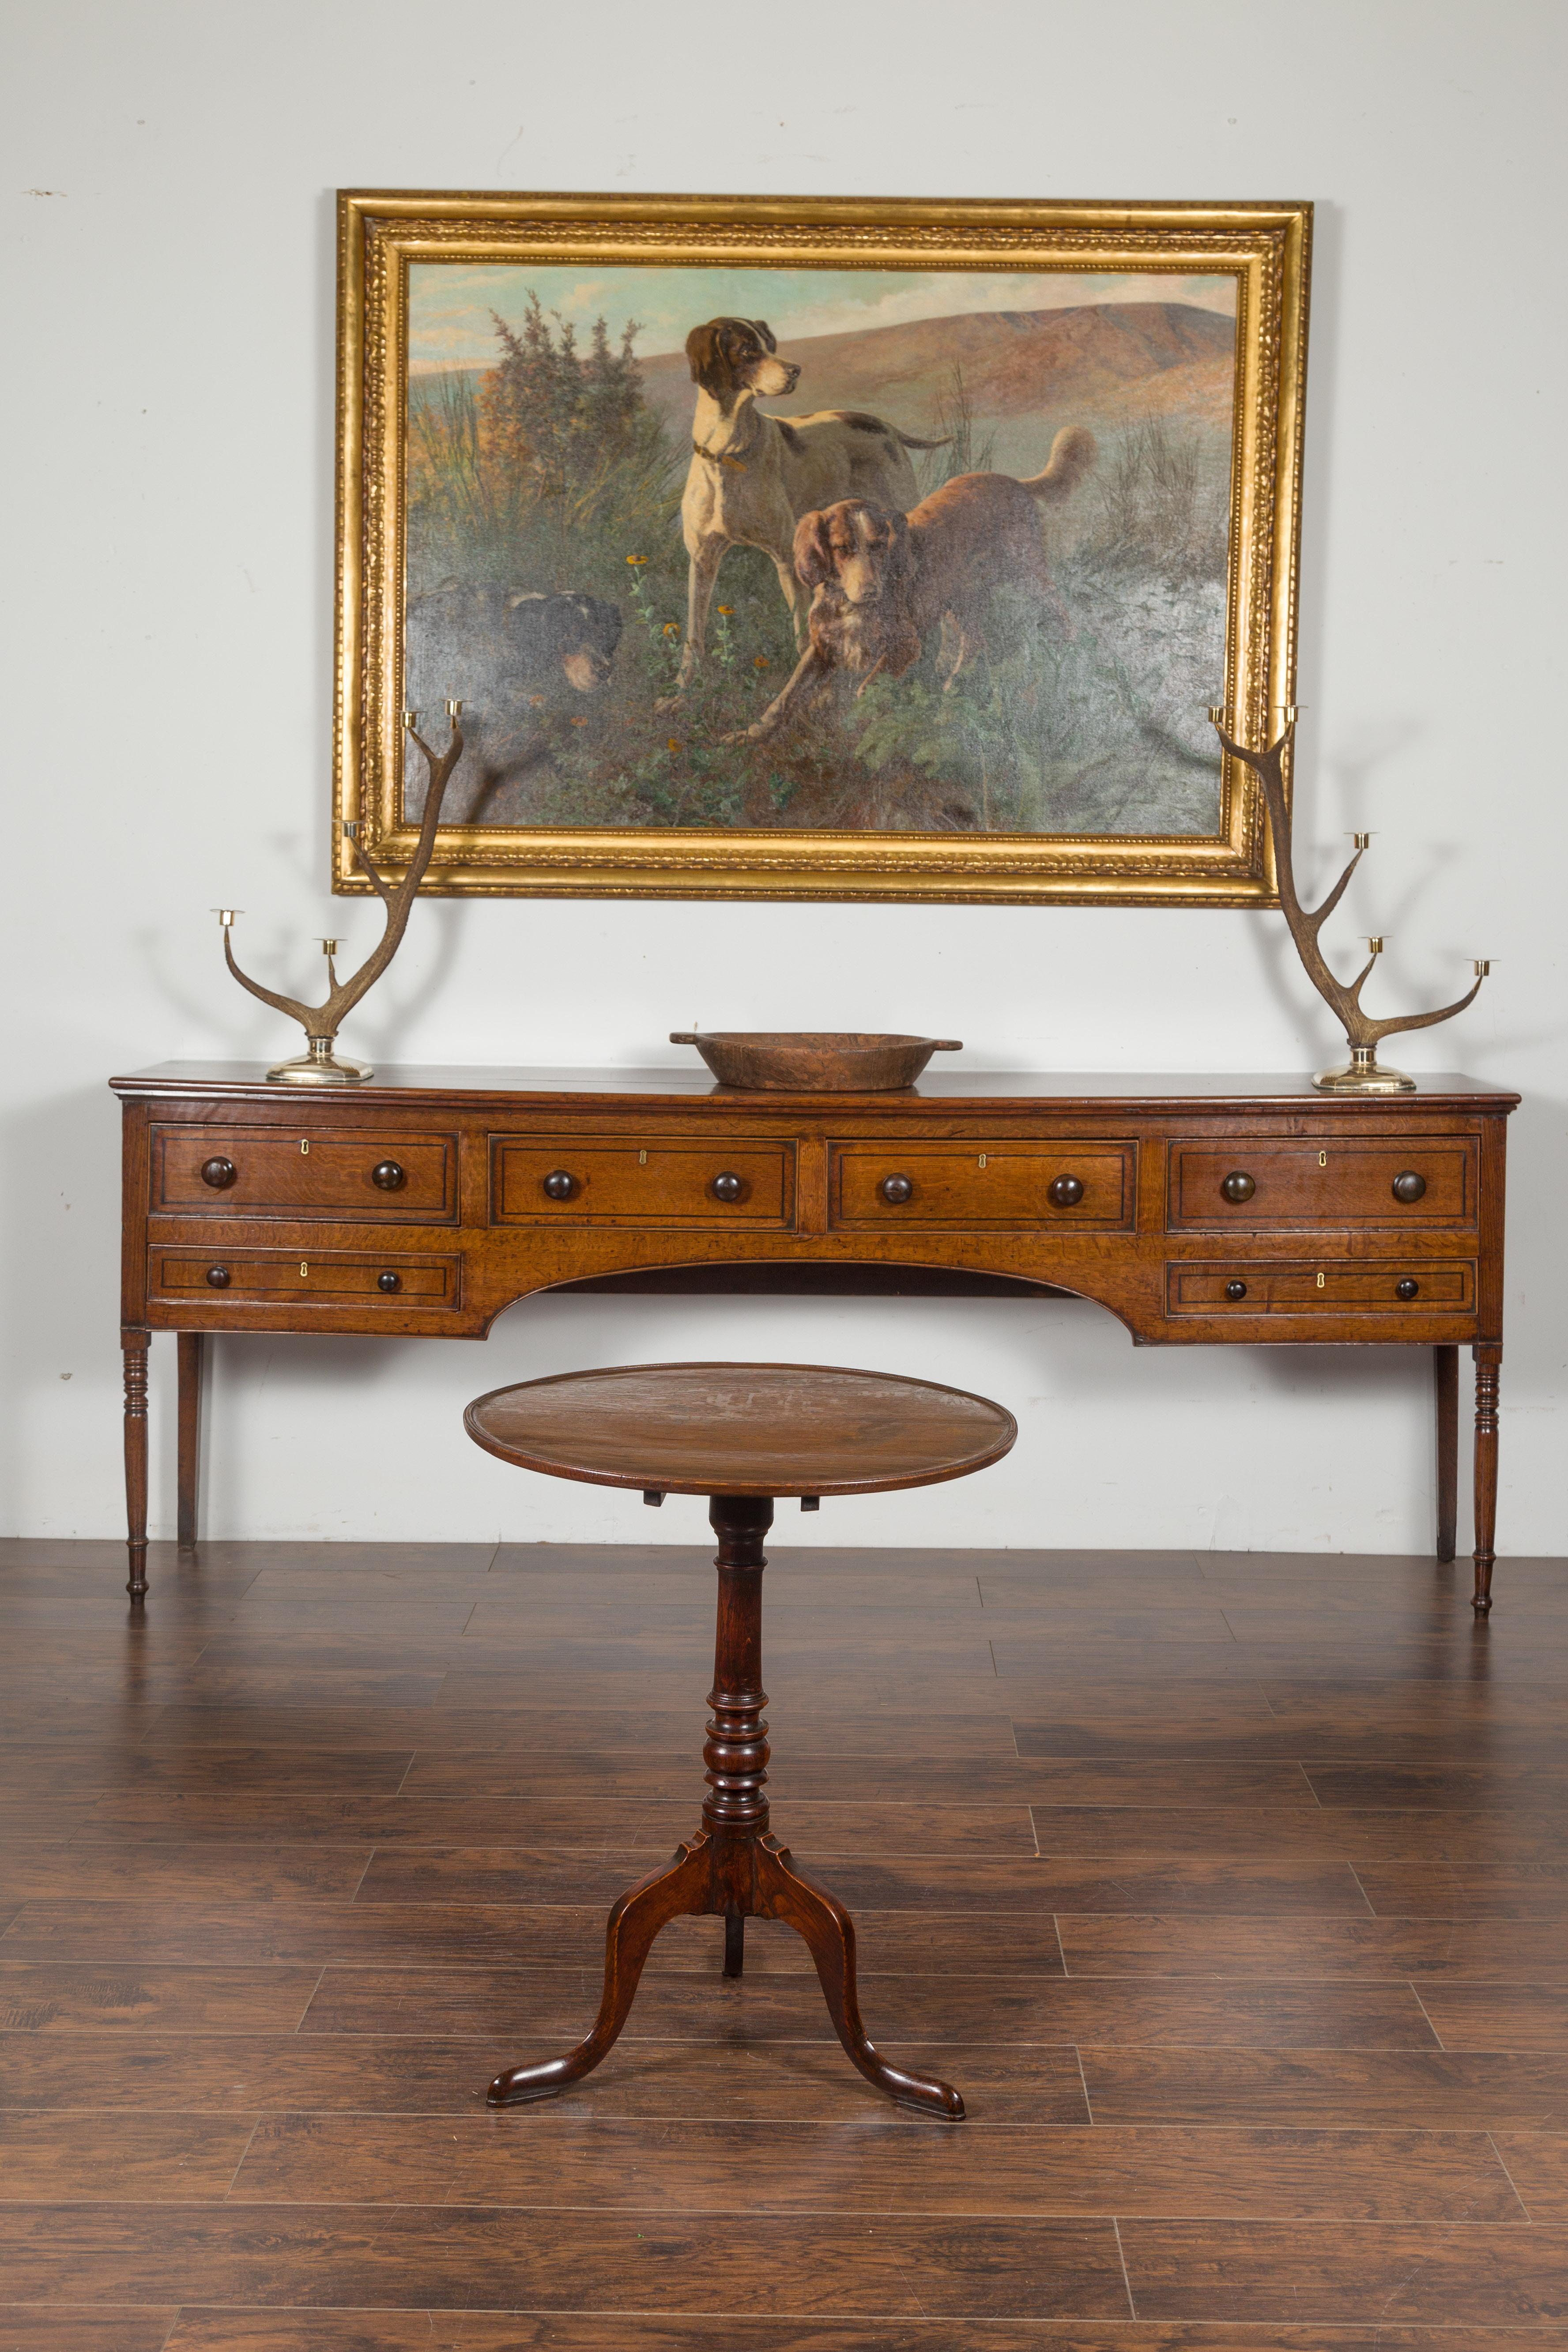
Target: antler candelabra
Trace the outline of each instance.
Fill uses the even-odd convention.
[[[1376,1046],[1385,1035],[1435,1025],[1456,1015],[1472,1003],[1490,968],[1489,961],[1474,961],[1475,983],[1464,996],[1442,1008],[1418,1014],[1373,1019],[1362,1011],[1360,994],[1385,943],[1380,936],[1368,938],[1369,959],[1352,982],[1342,983],[1329,967],[1319,947],[1319,932],[1342,897],[1371,840],[1368,833],[1354,834],[1354,855],[1335,884],[1315,911],[1301,907],[1293,876],[1291,817],[1283,782],[1283,756],[1294,735],[1298,712],[1288,708],[1284,733],[1263,753],[1246,751],[1225,731],[1223,708],[1210,708],[1208,715],[1226,750],[1258,777],[1263,792],[1273,839],[1279,904],[1306,973],[1344,1026],[1351,1057],[1347,1064],[1315,1074],[1313,1085],[1325,1091],[1382,1093],[1415,1090],[1416,1082],[1406,1074],[1378,1063]]]
[[[241,985],[263,1002],[298,1020],[306,1030],[308,1054],[275,1066],[267,1072],[269,1080],[305,1085],[361,1084],[374,1076],[374,1067],[336,1056],[331,1050],[342,1021],[387,968],[402,940],[415,898],[433,854],[444,794],[464,751],[459,700],[446,703],[451,731],[446,752],[438,756],[417,733],[418,712],[405,712],[405,728],[428,763],[429,778],[420,836],[405,872],[395,887],[387,884],[358,839],[357,821],[344,821],[343,832],[386,910],[386,925],[380,943],[353,976],[340,983],[333,964],[338,940],[323,938],[330,992],[321,1006],[311,1006],[262,986],[239,969],[232,952],[232,927],[238,909],[218,908],[227,967]]]

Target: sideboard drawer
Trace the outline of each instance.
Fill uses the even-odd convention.
[[[491,1138],[491,1222],[495,1223],[603,1223],[658,1226],[700,1224],[777,1228],[792,1225],[795,1213],[795,1145],[785,1142],[649,1140],[564,1134],[553,1137]]]
[[[1170,1231],[1252,1232],[1314,1228],[1473,1229],[1477,1214],[1478,1141],[1465,1137],[1411,1138],[1405,1142],[1353,1137],[1343,1139],[1238,1140],[1233,1143],[1174,1142],[1170,1146],[1168,1221]]]
[[[1098,1230],[1131,1228],[1136,1216],[1136,1144],[1130,1142],[964,1144],[933,1147],[917,1143],[857,1141],[829,1144],[829,1225],[837,1228],[939,1227],[952,1229],[1009,1228],[1026,1230],[1057,1224]]]
[[[1197,1316],[1245,1319],[1249,1317],[1375,1315],[1382,1319],[1403,1313],[1474,1314],[1476,1295],[1474,1262],[1447,1260],[1368,1265],[1363,1263],[1322,1267],[1305,1263],[1169,1264],[1167,1267],[1167,1312],[1173,1318]]]
[[[454,1308],[459,1304],[461,1259],[456,1255],[288,1252],[248,1249],[229,1253],[216,1241],[207,1250],[156,1246],[149,1253],[149,1296],[157,1303],[304,1302],[382,1307]]]
[[[249,1217],[259,1215],[353,1217],[354,1221],[456,1222],[457,1137],[377,1130],[299,1132],[269,1127],[169,1125],[153,1126],[151,1152],[151,1204],[153,1211]]]

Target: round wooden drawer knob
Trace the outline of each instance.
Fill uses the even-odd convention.
[[[730,1171],[718,1173],[713,1179],[709,1188],[712,1196],[721,1202],[731,1203],[741,1201],[744,1189],[743,1181],[740,1175]]]
[[[203,1165],[200,1171],[202,1181],[212,1189],[226,1189],[236,1181],[237,1172],[235,1163],[224,1155],[209,1158]]]
[[[394,1192],[402,1188],[406,1181],[405,1168],[394,1160],[388,1159],[377,1164],[372,1171],[372,1181],[377,1188],[386,1192]]]
[[[542,1188],[546,1195],[552,1200],[563,1202],[572,1199],[579,1189],[577,1180],[568,1171],[558,1170],[548,1173],[542,1181]]]
[[[912,1197],[914,1187],[910,1179],[901,1174],[890,1174],[883,1180],[879,1187],[881,1197],[891,1205],[901,1205],[908,1202]]]
[[[206,1270],[205,1279],[208,1285],[216,1289],[222,1289],[229,1286],[231,1279],[229,1269],[223,1265],[213,1265]]]
[[[1413,1278],[1406,1277],[1400,1280],[1395,1286],[1396,1297],[1403,1301],[1414,1300],[1419,1294],[1419,1283]]]
[[[1071,1208],[1082,1202],[1085,1190],[1082,1181],[1071,1174],[1062,1174],[1053,1180],[1047,1189],[1047,1198],[1054,1206],[1060,1208]]]
[[[1232,1302],[1238,1302],[1246,1297],[1247,1291],[1247,1284],[1243,1279],[1236,1278],[1226,1282],[1225,1292],[1226,1298]]]
[[[1392,1190],[1394,1198],[1404,1203],[1412,1203],[1420,1200],[1427,1190],[1426,1179],[1418,1171],[1402,1171],[1393,1180]]]
[[[402,1277],[396,1271],[389,1269],[379,1273],[377,1279],[377,1289],[384,1294],[393,1294],[398,1292],[402,1286]]]
[[[1220,1187],[1223,1196],[1229,1202],[1237,1204],[1243,1203],[1252,1198],[1256,1191],[1256,1181],[1248,1172],[1237,1171],[1229,1173],[1223,1179]]]

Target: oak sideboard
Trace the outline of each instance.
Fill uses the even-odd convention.
[[[312,1089],[268,1084],[259,1065],[170,1063],[110,1081],[123,1106],[122,1331],[131,1595],[146,1593],[147,1354],[154,1330],[178,1334],[178,1537],[194,1544],[204,1339],[212,1331],[482,1338],[507,1306],[547,1287],[1082,1297],[1104,1306],[1141,1345],[1395,1345],[1433,1350],[1436,1432],[1436,1558],[1455,1557],[1459,1347],[1475,1357],[1475,1608],[1489,1610],[1494,1558],[1507,1118],[1520,1097],[1459,1076],[1424,1078],[1418,1093],[1367,1097],[1322,1096],[1304,1077],[971,1074],[948,1068],[898,1094],[768,1094],[721,1089],[705,1072],[389,1067],[363,1087]]]

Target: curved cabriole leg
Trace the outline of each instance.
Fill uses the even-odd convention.
[[[599,2014],[588,2037],[563,2057],[510,2070],[494,2078],[487,2094],[488,2104],[498,2106],[550,2097],[589,2074],[610,2051],[625,2025],[649,1949],[661,1928],[677,1916],[707,1911],[710,1906],[710,1860],[707,1835],[700,1833],[680,1846],[670,1864],[648,1875],[616,1901],[607,1923],[605,1980]]]
[[[854,1925],[848,1914],[837,1900],[797,1869],[786,1849],[772,1837],[764,1837],[755,1850],[759,1911],[793,1926],[811,1950],[833,2025],[850,2060],[866,2079],[899,2103],[958,2120],[965,2116],[963,2099],[955,2089],[938,2080],[911,2075],[886,2062],[868,2037],[858,2006]]]

